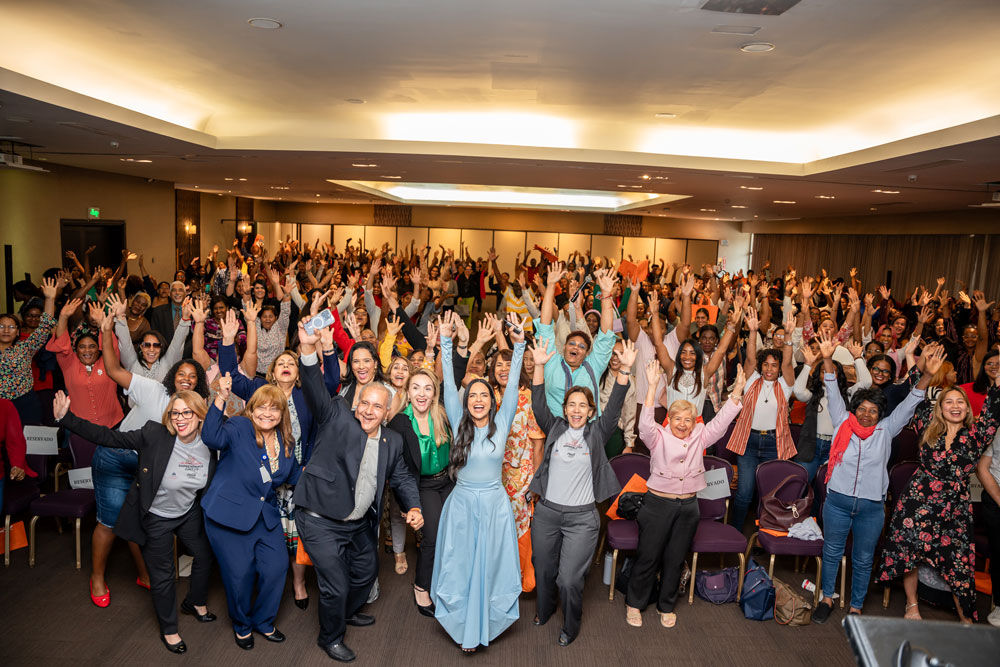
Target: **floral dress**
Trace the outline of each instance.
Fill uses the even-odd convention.
[[[533,507],[526,497],[535,469],[533,458],[533,439],[544,439],[545,435],[538,426],[531,407],[531,389],[521,388],[518,394],[518,403],[510,433],[505,446],[502,471],[502,483],[509,497],[516,524],[521,562],[522,584],[525,591],[534,590],[534,576],[531,562],[530,529]],[[501,398],[498,391],[497,400]]]
[[[888,582],[914,569],[921,563],[927,563],[942,577],[958,600],[966,618],[976,619],[976,592],[974,584],[975,552],[972,539],[973,519],[969,488],[969,479],[986,447],[994,440],[1000,416],[1000,390],[991,386],[980,418],[971,427],[960,430],[953,441],[950,449],[946,449],[944,435],[933,445],[922,444],[920,452],[920,464],[896,504],[886,536],[886,547],[879,565],[879,581]],[[921,432],[930,420],[926,405],[919,415]]]

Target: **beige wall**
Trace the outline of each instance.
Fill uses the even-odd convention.
[[[201,193],[200,208],[201,242],[200,255],[203,259],[209,255],[214,245],[218,245],[223,259],[225,250],[231,246],[235,236],[236,198],[232,196],[206,193]]]
[[[0,169],[0,201],[3,205],[0,221],[0,241],[13,245],[13,273],[16,281],[29,271],[36,280],[46,268],[63,265],[60,237],[60,219],[86,219],[89,206],[100,207],[101,219],[126,221],[126,242],[132,251],[144,254],[145,266],[156,277],[167,277],[172,273],[175,258],[174,221],[174,184],[157,181],[150,183],[144,179],[54,165],[48,165],[49,173]],[[0,284],[0,305],[5,297]]]

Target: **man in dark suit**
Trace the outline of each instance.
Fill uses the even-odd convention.
[[[362,388],[355,413],[351,413],[350,404],[340,397],[331,398],[324,384],[315,349],[319,334],[309,334],[299,325],[300,375],[304,396],[317,426],[314,450],[295,489],[296,525],[304,546],[315,566],[320,590],[319,618],[321,627],[318,643],[332,659],[351,662],[357,655],[343,642],[346,625],[365,626],[375,622],[375,617],[359,613],[377,576],[377,526],[382,508],[382,492],[387,480],[408,511],[406,521],[416,530],[423,525],[417,481],[404,462],[400,434],[383,427],[390,403],[390,391],[380,382]]]
[[[183,282],[175,281],[170,284],[169,302],[150,310],[148,318],[151,328],[162,335],[167,346],[169,346],[178,323],[182,317],[182,306],[184,299],[187,295],[187,289]]]

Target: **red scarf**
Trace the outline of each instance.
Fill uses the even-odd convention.
[[[857,435],[862,441],[870,437],[878,424],[868,427],[862,427],[853,413],[848,418],[839,428],[832,442],[830,452],[827,471],[824,483],[828,483],[836,466],[840,464],[851,439],[852,435]]]

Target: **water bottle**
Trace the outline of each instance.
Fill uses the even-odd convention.
[[[612,555],[610,551],[606,551],[604,555],[603,584],[610,587],[612,571]]]

